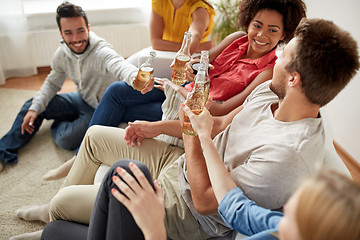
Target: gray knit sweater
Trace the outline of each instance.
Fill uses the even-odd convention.
[[[70,78],[77,86],[77,90],[84,101],[95,109],[108,86],[113,82],[122,80],[132,87],[131,75],[136,73],[138,70],[136,67],[124,60],[124,58],[114,51],[111,45],[103,39],[99,37],[93,32],[89,32],[89,45],[87,50],[82,54],[75,56],[63,40],[61,42],[53,57],[52,61],[51,70],[40,90],[34,97],[30,110],[34,110],[39,114],[44,111],[50,101],[57,93],[61,88],[66,78]]]

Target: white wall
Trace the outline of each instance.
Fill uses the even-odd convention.
[[[360,72],[355,77],[343,91],[330,103],[325,108],[331,123],[335,140],[351,155],[360,163]],[[333,21],[336,24],[343,29],[349,32],[355,38],[360,46],[360,0],[344,0],[340,1],[336,0],[304,0],[307,6],[308,11],[307,12],[308,18],[321,18]]]

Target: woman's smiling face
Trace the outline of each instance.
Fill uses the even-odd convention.
[[[258,58],[263,56],[269,52],[278,44],[280,40],[283,40],[285,36],[284,31],[283,16],[278,12],[274,10],[266,9],[261,9],[255,16],[250,23],[248,27],[248,31],[249,47],[247,53],[247,58]]]

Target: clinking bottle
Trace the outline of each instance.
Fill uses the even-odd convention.
[[[178,85],[183,85],[187,80],[185,69],[186,69],[185,64],[190,61],[191,56],[190,53],[191,32],[185,32],[181,48],[180,49],[176,54],[175,56],[175,60],[174,67],[172,75],[172,82],[173,82]]]
[[[153,75],[154,69],[152,66],[152,59],[156,56],[156,52],[155,51],[151,51],[149,55],[145,61],[140,67],[136,78],[134,81],[133,85],[136,90],[140,91],[145,88],[145,87],[149,82]]]
[[[192,91],[188,95],[185,104],[191,109],[194,114],[199,115],[203,110],[205,106],[206,102],[208,98],[210,85],[210,80],[208,76],[209,52],[210,51],[201,51],[201,57],[199,69],[195,77],[195,82]],[[184,113],[184,119],[182,131],[186,134],[196,136],[196,132],[193,129],[189,117]]]

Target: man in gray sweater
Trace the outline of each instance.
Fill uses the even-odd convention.
[[[79,147],[94,111],[108,86],[115,81],[123,80],[132,87],[132,76],[136,74],[138,69],[125,61],[123,57],[116,53],[106,41],[90,31],[86,14],[81,7],[65,2],[58,7],[56,18],[62,40],[52,59],[52,69],[38,93],[24,104],[17,116],[10,131],[0,139],[0,165],[17,163],[17,150],[24,145],[35,135],[44,119],[54,119],[51,129],[52,135],[57,145],[65,149],[73,150]],[[66,78],[70,78],[75,83],[77,88],[76,92],[56,94],[61,88]]]

